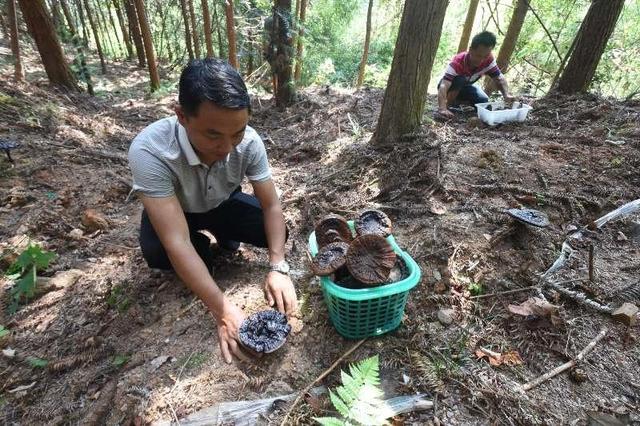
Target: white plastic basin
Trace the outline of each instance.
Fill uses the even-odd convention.
[[[514,102],[512,109],[504,109],[504,102],[499,101],[497,102],[478,103],[476,104],[478,116],[482,121],[490,126],[494,126],[498,124],[509,122],[524,122],[528,113],[532,108],[531,106],[520,102]],[[491,104],[493,110],[486,109]]]

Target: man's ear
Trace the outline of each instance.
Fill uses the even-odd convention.
[[[187,116],[184,111],[180,105],[176,105],[174,108],[174,112],[175,112],[178,119],[178,121],[182,126],[186,125],[188,120]]]

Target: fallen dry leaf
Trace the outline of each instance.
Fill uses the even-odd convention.
[[[93,209],[87,209],[83,214],[81,221],[82,223],[88,231],[103,230],[109,228],[109,223],[105,217]]]
[[[447,209],[445,205],[439,201],[434,199],[430,199],[430,204],[429,211],[434,214],[438,215],[442,215],[446,213]]]
[[[561,323],[561,318],[559,316],[559,307],[550,303],[543,299],[537,297],[533,297],[518,305],[508,305],[508,311],[514,314],[527,317],[531,316],[549,320],[554,325]]]
[[[503,354],[489,350],[485,348],[480,348],[475,351],[476,358],[480,359],[487,358],[491,366],[498,366],[503,365],[514,366],[524,364],[522,359],[517,351],[510,351]]]

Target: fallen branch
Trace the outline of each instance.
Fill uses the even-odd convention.
[[[613,312],[613,308],[607,305],[603,305],[595,301],[588,298],[588,296],[581,292],[570,290],[562,286],[558,283],[552,282],[547,282],[547,285],[557,291],[564,296],[567,297],[577,303],[591,308],[602,313],[610,314]]]
[[[608,331],[608,328],[603,328],[593,340],[572,360],[567,362],[537,378],[523,385],[521,390],[527,391],[571,368],[583,360],[586,355],[593,350],[597,343],[605,337]]]
[[[297,405],[307,392],[316,384],[327,376],[347,357],[363,344],[367,340],[366,338],[359,341],[352,347],[347,351],[326,370],[311,383],[302,390],[289,408],[280,425],[281,426],[285,426],[289,417]]]

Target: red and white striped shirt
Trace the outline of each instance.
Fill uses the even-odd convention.
[[[469,63],[469,52],[463,52],[454,56],[445,71],[443,79],[449,81],[453,81],[454,78],[460,76],[466,79],[470,85],[486,74],[493,78],[500,76],[501,72],[496,62],[495,58],[491,55],[481,62],[479,66],[473,69]]]

